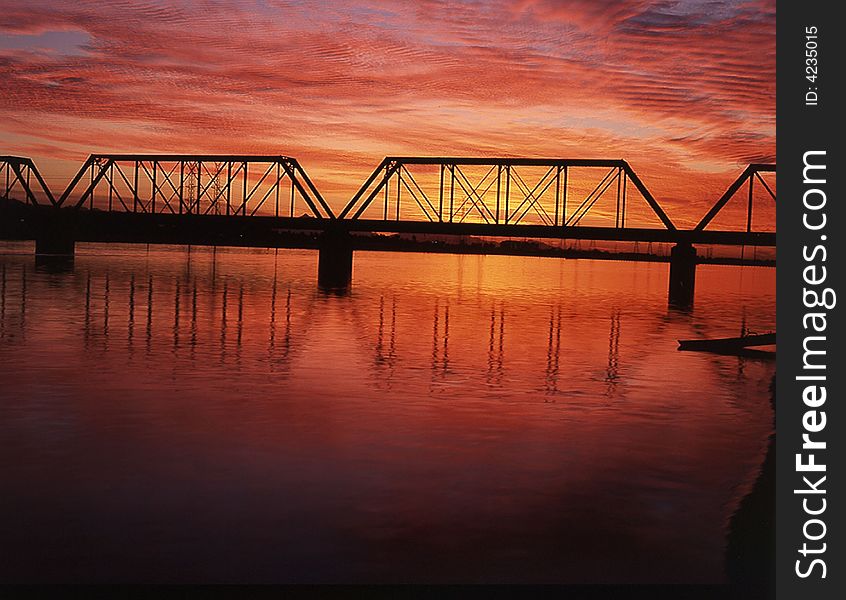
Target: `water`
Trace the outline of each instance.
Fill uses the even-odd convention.
[[[310,251],[200,250],[81,246],[71,271],[36,268],[32,256],[1,256],[0,325],[0,433],[2,580],[145,581],[496,582],[724,582],[728,521],[758,476],[773,424],[768,387],[774,371],[773,361],[677,351],[676,339],[740,334],[741,327],[760,332],[774,328],[774,273],[773,269],[700,266],[693,312],[667,309],[667,265],[516,257],[356,253],[353,287],[348,295],[326,294],[316,288],[316,254]]]

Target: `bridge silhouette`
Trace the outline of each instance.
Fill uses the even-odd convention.
[[[5,200],[6,218],[0,218],[0,234],[7,239],[35,239],[37,256],[73,256],[76,241],[319,248],[318,281],[326,287],[345,287],[351,282],[353,251],[362,245],[360,234],[402,234],[416,236],[464,236],[605,242],[653,242],[674,244],[670,252],[669,301],[675,305],[690,305],[693,299],[696,265],[701,262],[694,245],[775,247],[775,232],[753,229],[754,190],[776,202],[775,191],[762,174],[776,171],[773,164],[750,164],[692,229],[679,229],[625,160],[542,158],[385,157],[337,216],[296,158],[277,155],[97,154],[88,158],[60,195],[52,192],[30,157],[0,156],[0,199]],[[714,229],[714,220],[746,186],[743,228]]]

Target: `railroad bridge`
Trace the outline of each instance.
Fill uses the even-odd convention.
[[[754,230],[753,223],[754,198],[776,201],[775,190],[762,175],[776,171],[773,164],[750,164],[692,229],[678,228],[625,160],[543,158],[385,157],[337,216],[296,158],[279,155],[92,154],[60,194],[53,194],[31,158],[0,155],[0,199],[4,200],[4,216],[0,216],[0,231],[5,239],[35,239],[37,256],[73,256],[76,241],[159,243],[280,247],[288,245],[319,248],[318,281],[325,287],[345,287],[351,282],[353,254],[361,234],[386,233],[427,236],[435,235],[610,242],[670,243],[669,299],[673,305],[690,305],[693,299],[698,245],[775,247],[775,232]],[[733,198],[740,198],[742,226],[717,229],[713,223]]]

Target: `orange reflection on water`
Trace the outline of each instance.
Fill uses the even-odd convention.
[[[728,519],[757,474],[772,426],[768,387],[775,365],[755,359],[677,352],[676,339],[770,330],[774,313],[774,272],[762,268],[699,267],[695,310],[681,313],[666,306],[667,266],[660,264],[357,252],[353,285],[348,295],[323,294],[315,287],[316,255],[307,251],[124,251],[116,257],[83,247],[71,273],[34,270],[30,257],[3,257],[0,348],[5,384],[1,393],[3,468],[13,486],[7,501],[17,520],[2,524],[7,538],[20,549],[1,574],[18,573],[83,580],[236,581],[583,581],[718,582],[722,580]]]

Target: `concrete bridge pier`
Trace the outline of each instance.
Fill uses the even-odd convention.
[[[35,252],[36,256],[60,256],[64,258],[73,258],[75,251],[75,241],[72,235],[57,235],[43,235],[35,239]]]
[[[669,278],[669,304],[681,308],[687,308],[692,306],[694,298],[697,257],[696,249],[688,242],[680,242],[671,248]]]
[[[62,218],[63,215],[55,214],[45,214],[40,217],[37,222],[35,240],[35,253],[37,262],[59,261],[66,262],[73,260],[75,252],[75,236],[73,223],[67,218]]]
[[[352,238],[349,232],[332,229],[328,229],[321,234],[319,242],[318,275],[318,284],[321,288],[332,289],[341,289],[346,288],[350,285],[352,278],[353,246]]]

